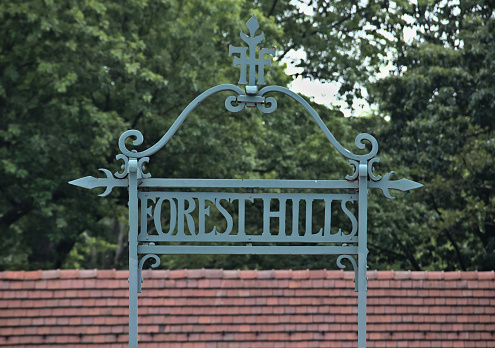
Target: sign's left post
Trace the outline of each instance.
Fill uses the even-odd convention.
[[[128,177],[129,183],[129,250],[129,348],[137,348],[138,344],[138,280],[138,256],[137,248],[138,244],[138,197],[138,163],[136,158],[129,158],[129,173]]]

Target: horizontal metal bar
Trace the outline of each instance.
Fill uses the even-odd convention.
[[[359,253],[357,246],[255,246],[196,246],[179,245],[175,246],[167,245],[138,245],[138,254],[216,254],[255,254],[278,255],[345,255],[351,255]]]
[[[285,180],[263,179],[178,179],[156,178],[147,178],[141,180],[139,187],[187,188],[276,188],[299,189],[358,189],[358,181],[334,180]]]
[[[229,235],[225,236],[221,235],[187,235],[181,236],[165,234],[163,235],[148,235],[144,234],[138,236],[138,242],[163,242],[170,243],[179,242],[218,243],[222,242],[235,243],[357,243],[358,239],[357,236],[350,237],[344,234],[343,235],[333,234],[326,236],[317,235],[307,236],[285,236],[272,235],[268,236],[258,235]]]
[[[268,193],[264,192],[258,193],[252,193],[244,192],[240,193],[224,192],[181,192],[159,191],[147,191],[145,192],[139,192],[138,195],[141,199],[148,198],[156,200],[157,198],[176,199],[201,199],[213,202],[217,199],[224,199],[233,202],[236,200],[245,200],[264,199],[273,200],[277,199],[282,200],[320,200],[343,201],[358,201],[358,194],[344,193],[337,194],[331,193],[301,193],[297,192],[289,193]]]

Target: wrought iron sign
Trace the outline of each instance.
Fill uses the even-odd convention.
[[[106,196],[116,187],[127,187],[129,192],[129,347],[138,347],[138,294],[141,290],[141,271],[146,260],[153,259],[152,267],[159,266],[161,254],[338,254],[337,266],[345,269],[344,258],[351,264],[355,273],[355,289],[358,293],[358,347],[366,348],[366,327],[367,209],[368,189],[380,189],[386,197],[391,198],[390,189],[409,191],[423,185],[406,179],[390,181],[390,172],[383,177],[374,175],[373,166],[377,162],[378,142],[369,134],[359,134],[355,140],[356,148],[365,150],[364,140],[372,144],[368,154],[354,154],[340,145],[315,111],[302,97],[286,88],[278,86],[257,87],[264,85],[264,68],[270,66],[274,49],[261,48],[257,51],[256,46],[264,39],[264,34],[256,35],[259,26],[254,14],[247,24],[249,36],[241,31],[240,37],[249,47],[229,47],[229,55],[234,55],[234,66],[240,66],[239,85],[246,85],[244,90],[233,84],[218,85],[202,93],[185,108],[171,127],[156,144],[143,151],[127,149],[126,140],[132,138],[134,147],[143,144],[143,134],[137,130],[128,130],[121,135],[118,146],[121,152],[115,158],[123,162],[122,170],[113,174],[108,169],[100,169],[107,177],[97,178],[89,176],[69,182],[74,185],[90,189],[101,187],[106,189],[100,196]],[[235,94],[226,98],[224,107],[231,112],[238,112],[246,107],[257,107],[262,113],[271,113],[277,109],[277,100],[268,93],[285,94],[301,104],[313,118],[331,143],[352,165],[354,171],[343,180],[265,180],[243,179],[181,179],[153,178],[144,169],[152,154],[164,147],[190,113],[208,97],[223,91],[229,91]],[[246,227],[246,213],[256,205],[262,208],[262,221],[258,230]],[[324,204],[322,229],[312,230],[313,202]],[[340,207],[349,227],[346,231],[332,225],[331,212],[334,207]],[[212,226],[208,219],[214,214],[220,217],[221,226]],[[283,188],[292,193],[259,192]],[[346,189],[351,193],[328,193],[332,189],[339,190]],[[351,203],[357,203],[357,216],[350,209]],[[297,189],[311,190],[319,193],[296,193]],[[205,188],[205,192],[189,192],[191,188]],[[208,192],[226,188],[231,192]]]

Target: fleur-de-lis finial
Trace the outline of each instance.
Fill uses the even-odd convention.
[[[234,57],[234,66],[240,66],[241,71],[238,83],[248,85],[248,87],[257,91],[256,84],[263,85],[265,84],[264,77],[264,66],[271,66],[271,57],[265,58],[265,55],[274,55],[276,51],[272,48],[263,48],[259,50],[259,57],[256,59],[256,46],[264,39],[264,35],[263,31],[260,35],[255,36],[256,31],[259,27],[259,24],[254,15],[246,23],[247,28],[249,29],[250,35],[247,35],[241,31],[240,36],[242,40],[248,44],[248,47],[235,47],[231,45],[229,47],[229,56],[236,53],[240,55],[239,57]],[[249,65],[249,81],[247,81],[247,69]],[[258,69],[258,78],[256,82],[256,66]],[[249,59],[247,56],[247,51],[249,47]]]
[[[255,33],[258,28],[259,28],[259,24],[254,15],[252,15],[252,16],[248,21],[246,24],[247,28],[250,30],[250,35],[253,39],[255,37]],[[258,42],[259,43],[264,37],[264,33],[263,33],[258,37],[260,38]],[[247,37],[246,36],[241,30],[241,38],[244,34],[244,37]],[[245,38],[243,38],[243,40],[247,42]]]

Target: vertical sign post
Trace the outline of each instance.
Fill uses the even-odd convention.
[[[359,223],[358,232],[358,279],[356,280],[358,284],[358,348],[366,347],[366,313],[367,291],[367,280],[366,276],[367,264],[367,256],[368,252],[367,245],[367,208],[368,186],[368,165],[365,163],[359,163],[359,184],[358,219]]]
[[[123,161],[122,172],[111,173],[108,169],[99,169],[106,174],[105,178],[85,177],[69,182],[74,185],[86,188],[105,187],[104,196],[108,195],[114,187],[127,187],[129,191],[129,347],[138,348],[138,295],[141,291],[141,272],[147,259],[154,258],[153,268],[160,264],[159,254],[229,254],[338,255],[337,266],[344,269],[343,259],[349,261],[355,273],[355,289],[358,293],[358,348],[366,348],[367,234],[367,215],[368,189],[380,189],[387,198],[392,198],[389,189],[407,191],[421,187],[421,184],[405,179],[390,181],[391,172],[382,177],[373,175],[373,165],[380,160],[374,156],[378,153],[378,143],[374,137],[366,133],[358,134],[355,140],[356,148],[365,150],[364,140],[372,145],[368,154],[357,155],[344,148],[335,138],[315,111],[301,96],[282,86],[268,86],[259,90],[258,85],[265,85],[264,69],[272,64],[269,56],[275,53],[274,49],[260,48],[256,57],[257,45],[264,39],[264,34],[256,35],[259,25],[254,15],[247,23],[249,36],[241,31],[241,38],[249,47],[229,47],[229,55],[234,55],[234,66],[240,66],[239,85],[246,85],[244,90],[233,84],[218,85],[202,93],[185,108],[171,127],[156,144],[143,151],[128,150],[126,140],[133,137],[133,146],[142,145],[144,138],[139,130],[128,130],[121,135],[119,142],[121,153],[116,156],[117,160]],[[354,171],[343,180],[265,180],[243,179],[181,179],[151,178],[151,173],[144,173],[144,164],[149,162],[149,156],[164,147],[192,111],[208,97],[227,90],[236,94],[226,98],[225,107],[228,111],[239,112],[246,107],[256,107],[263,113],[272,113],[278,108],[275,97],[265,97],[271,92],[285,95],[300,103],[314,120],[331,143],[354,166]],[[251,234],[247,232],[245,214],[256,199],[263,204],[263,230]],[[340,202],[341,209],[351,225],[351,231],[333,231],[331,224],[332,202]],[[324,227],[318,232],[312,231],[312,203],[318,199],[325,206]],[[224,218],[225,230],[220,232],[216,225],[211,232],[205,230],[205,221],[213,208]],[[245,193],[246,189],[252,192],[255,187],[257,191],[265,189],[283,189],[290,193]],[[347,203],[358,202],[358,218],[349,210]],[[278,218],[279,228],[274,231],[269,227],[273,218]],[[332,189],[338,190],[347,189],[351,193],[345,194],[327,193]],[[168,231],[163,231],[162,214],[167,215]],[[271,201],[279,205],[279,211],[271,211]],[[200,188],[215,191],[193,192],[190,188]],[[153,218],[153,229],[148,230],[148,218]],[[299,227],[299,219],[305,219],[305,230]],[[292,215],[289,225],[285,222],[288,212]],[[197,214],[198,227],[194,223],[193,214]],[[293,190],[307,190],[301,194]],[[302,201],[306,209],[299,209]],[[225,188],[230,192],[217,192]],[[309,189],[318,193],[306,193]],[[167,209],[162,207],[167,202]]]
[[[128,180],[129,178],[129,244],[129,347],[137,347],[138,343],[138,282],[141,282],[138,278],[138,254],[137,250],[138,244],[138,181],[137,177],[138,171],[137,161],[134,157],[129,160]]]

